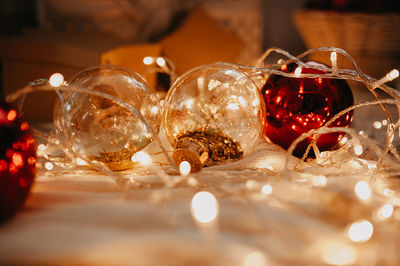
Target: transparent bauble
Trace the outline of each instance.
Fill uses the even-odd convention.
[[[202,167],[229,163],[240,159],[258,143],[263,133],[265,114],[264,102],[259,90],[253,81],[235,65],[224,63],[215,63],[217,64],[204,65],[191,70],[177,79],[167,94],[166,100],[163,111],[163,124],[166,136],[174,149],[173,158],[178,165],[184,161],[188,161],[191,165],[192,172],[199,171]]]
[[[56,135],[72,147],[73,153],[79,153],[84,159],[97,160],[105,163],[113,170],[124,170],[132,166],[130,159],[133,154],[149,145],[153,140],[153,135],[150,129],[143,120],[147,121],[156,134],[160,126],[160,109],[157,96],[145,80],[137,74],[120,67],[107,65],[103,65],[87,69],[80,72],[71,79],[68,85],[71,89],[84,89],[109,95],[122,100],[136,109],[138,113],[134,113],[112,100],[105,98],[101,95],[96,95],[79,91],[73,91],[59,92],[60,98],[54,108],[54,127]]]

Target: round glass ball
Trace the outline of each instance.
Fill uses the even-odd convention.
[[[217,63],[213,64],[200,66],[189,71],[178,78],[168,92],[163,113],[163,124],[166,135],[170,143],[175,150],[173,158],[178,163],[185,160],[192,164],[192,172],[197,171],[203,167],[231,162],[239,159],[256,145],[261,137],[263,132],[265,116],[265,109],[261,94],[253,81],[243,72],[230,63]]]
[[[97,160],[105,163],[113,170],[123,170],[131,165],[130,159],[133,154],[144,148],[153,141],[153,136],[151,131],[139,116],[143,117],[157,134],[160,126],[160,109],[157,96],[153,90],[141,76],[118,66],[102,65],[80,71],[70,80],[68,87],[87,90],[87,92],[79,91],[68,91],[60,93],[61,97],[54,109],[54,126],[57,134],[71,145],[74,152],[83,153],[86,159]],[[122,100],[136,109],[138,113],[133,113],[113,100],[107,99],[102,95],[108,95]]]
[[[274,74],[269,77],[262,89],[262,92],[266,107],[266,114],[265,135],[273,142],[287,150],[294,140],[304,133],[310,130],[319,128],[339,112],[353,105],[353,96],[350,88],[345,80],[338,79],[318,78],[298,78],[286,77]],[[320,151],[328,150],[334,147],[342,137],[342,133],[322,134],[317,141],[317,145]],[[354,117],[352,111],[343,115],[333,122],[329,127],[348,127]],[[298,157],[302,157],[307,147],[312,141],[314,137],[309,137],[298,144],[294,151],[294,155]],[[302,68],[301,73],[306,74],[322,74],[327,73],[323,70],[316,69],[311,68]],[[281,70],[288,73],[293,73],[297,67],[295,63],[281,66]],[[323,66],[322,64],[310,61],[306,64],[317,66]]]

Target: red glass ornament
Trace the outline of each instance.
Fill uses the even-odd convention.
[[[29,129],[29,124],[21,119],[16,110],[8,108],[4,101],[0,100],[0,223],[13,215],[21,206],[25,200],[29,192],[35,176],[36,170],[36,156],[35,141]]]
[[[312,129],[319,128],[340,111],[354,104],[351,90],[346,81],[338,79],[312,78],[293,78],[276,75],[271,75],[262,88],[262,93],[266,106],[266,116],[265,135],[273,142],[288,150],[292,142],[302,134]],[[342,137],[342,133],[322,134],[317,141],[317,146],[321,151],[328,150],[334,147]],[[353,112],[351,111],[338,118],[330,127],[348,127],[353,118]],[[293,154],[298,157],[302,157],[308,145],[314,137],[309,137],[298,144]],[[302,74],[322,74],[327,72],[321,70],[317,70],[312,68],[302,68]],[[297,64],[283,65],[281,70],[288,73],[292,72],[297,68]],[[308,64],[321,65],[320,63],[312,62],[308,62]]]

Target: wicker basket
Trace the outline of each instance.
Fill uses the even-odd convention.
[[[240,55],[239,63],[246,64],[250,64],[260,56],[262,48],[262,29],[261,6],[261,0],[208,0],[206,1],[201,1],[202,5],[210,16],[226,30],[235,34],[243,41],[245,46]]]
[[[376,14],[358,13],[311,10],[298,10],[293,14],[294,21],[307,47],[312,48],[331,46],[345,49],[348,53],[354,57],[363,71],[368,74],[378,77],[382,76],[393,68],[399,66],[400,58],[400,15],[392,14]],[[315,54],[311,59],[329,63],[329,54]],[[347,60],[339,58],[340,62],[339,67],[352,67]]]

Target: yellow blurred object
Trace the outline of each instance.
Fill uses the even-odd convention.
[[[216,22],[201,8],[197,8],[191,13],[178,30],[166,37],[160,41],[162,48],[163,55],[169,58],[175,63],[178,74],[182,74],[190,69],[203,64],[213,63],[218,61],[233,62],[238,62],[240,56],[241,50],[244,46],[243,42],[239,37],[220,28]]]
[[[146,57],[156,57],[160,56],[161,52],[161,46],[157,44],[142,44],[140,45],[134,45],[122,46],[108,51],[102,54],[100,60],[100,64],[109,64],[118,65],[128,69],[141,75],[146,79],[153,88],[156,88],[157,77],[156,73],[146,73],[146,71],[152,67],[147,65],[142,61]]]

